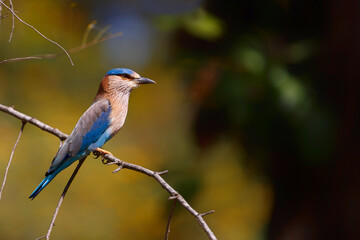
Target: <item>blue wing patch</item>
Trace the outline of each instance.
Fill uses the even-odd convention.
[[[80,148],[80,152],[83,151],[89,147],[92,143],[96,142],[109,126],[110,124],[110,119],[111,107],[109,107],[107,111],[103,112],[100,116],[93,124],[90,130],[89,131],[83,138],[82,144]]]

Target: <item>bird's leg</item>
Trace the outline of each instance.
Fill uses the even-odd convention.
[[[112,153],[108,151],[101,148],[96,148],[94,151],[98,153],[103,156],[107,154],[113,155],[112,154]]]
[[[101,148],[96,148],[93,152],[93,153],[96,157],[94,158],[96,159],[101,156],[102,158],[102,163],[107,165],[111,165],[116,164],[120,166],[112,172],[115,173],[117,173],[119,171],[123,168],[123,166],[120,162],[120,164],[117,162],[113,162],[108,160],[103,157],[107,154],[113,155],[110,152],[105,150]]]
[[[111,154],[112,153],[101,148],[96,148],[93,152],[93,154],[97,157],[94,159],[96,159],[101,156],[102,158],[102,160],[103,164],[107,164],[109,162],[103,157],[107,154],[113,155]]]

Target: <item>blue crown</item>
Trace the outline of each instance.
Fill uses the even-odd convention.
[[[137,73],[129,69],[123,68],[116,68],[114,69],[113,69],[107,72],[106,75],[116,75],[127,74],[131,76],[132,76]]]

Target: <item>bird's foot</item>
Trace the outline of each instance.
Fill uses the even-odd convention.
[[[94,155],[96,156],[95,159],[99,158],[101,155],[102,159],[101,159],[104,165],[105,164],[109,163],[110,162],[103,157],[107,154],[113,155],[112,154],[112,153],[101,148],[96,148],[93,152]]]
[[[103,156],[107,154],[113,155],[112,154],[112,153],[108,151],[101,148],[97,148],[93,151],[96,152],[94,154],[98,156],[99,155]]]

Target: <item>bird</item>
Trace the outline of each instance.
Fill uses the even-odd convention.
[[[129,97],[132,90],[138,87],[142,84],[155,84],[156,82],[150,79],[141,76],[137,73],[129,69],[123,68],[115,68],[106,73],[101,82],[96,95],[92,104],[83,114],[78,121],[72,132],[69,136],[59,148],[43,180],[36,188],[29,197],[32,200],[54,179],[56,175],[68,167],[77,160],[83,160],[92,152],[96,151],[103,155],[112,154],[101,147],[116,134],[123,126],[127,115],[128,109]]]

